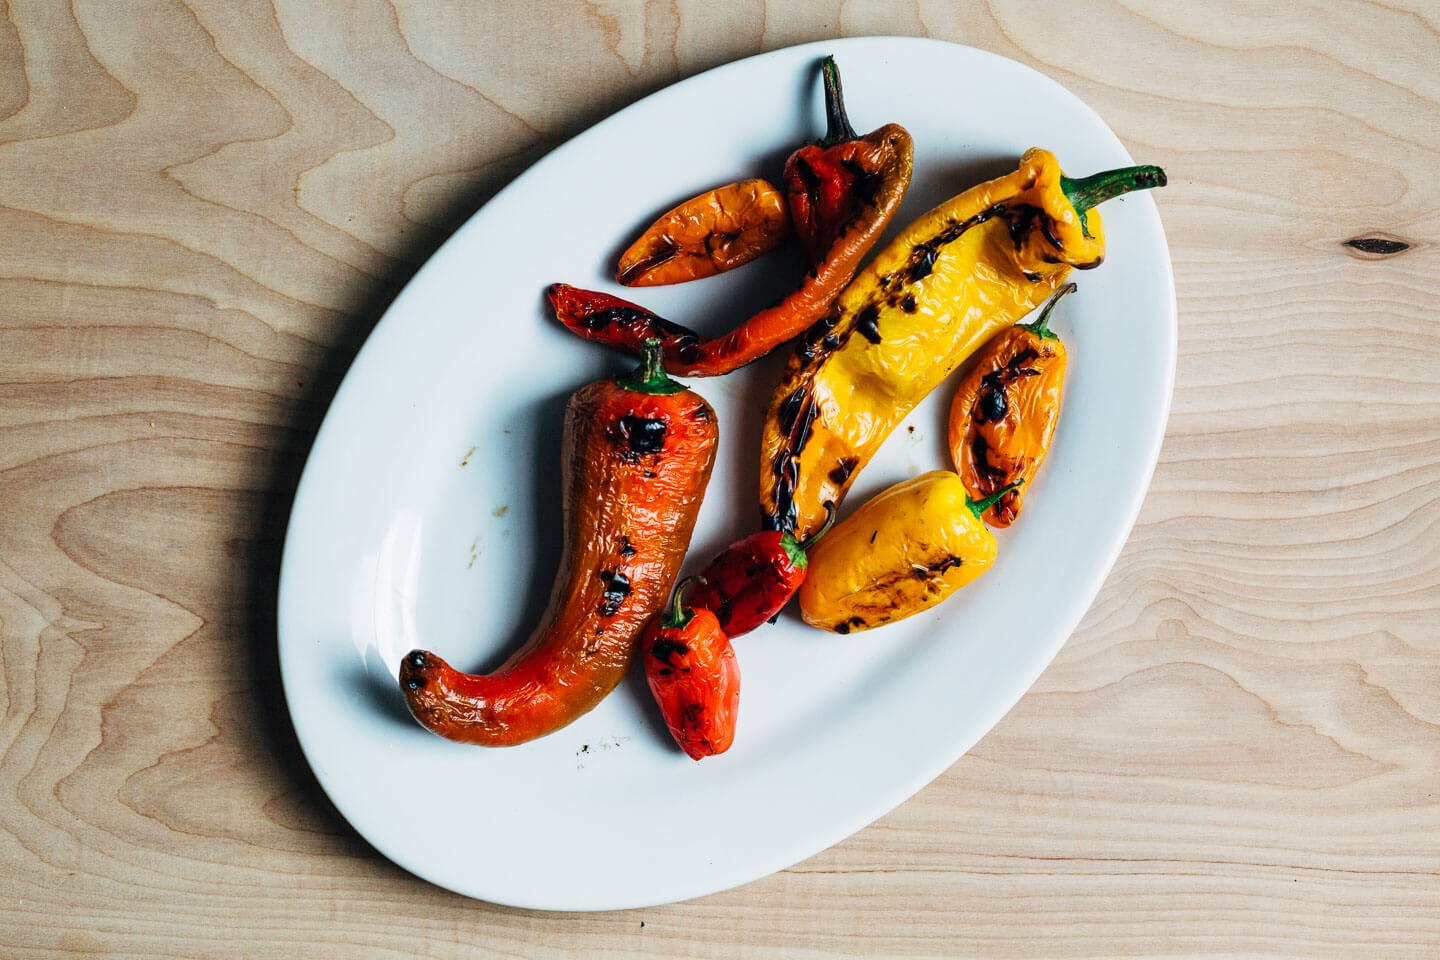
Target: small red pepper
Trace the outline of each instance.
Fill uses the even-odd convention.
[[[812,263],[819,263],[856,213],[864,194],[872,193],[876,188],[872,145],[854,131],[846,112],[838,67],[833,57],[827,56],[821,62],[827,118],[826,136],[817,142],[800,147],[789,156],[784,167],[783,178],[791,221]]]
[[[836,514],[833,504],[826,504],[829,514],[819,531],[801,543],[792,534],[775,531],[761,531],[733,544],[713,559],[700,575],[700,586],[691,593],[690,600],[696,606],[713,611],[726,635],[732,639],[749,632],[777,616],[805,579],[808,561],[806,552],[833,524]]]
[[[740,693],[740,672],[733,646],[711,610],[686,606],[684,601],[695,579],[684,580],[676,589],[671,610],[652,618],[641,641],[647,682],[675,741],[694,761],[725,752],[733,744]]]

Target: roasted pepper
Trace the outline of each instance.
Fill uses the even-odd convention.
[[[686,580],[677,587],[671,611],[653,618],[641,642],[647,682],[675,742],[694,760],[725,752],[734,742],[740,690],[740,673],[734,648],[712,611],[685,605],[685,594],[694,581]]]
[[[1086,269],[1100,265],[1105,246],[1100,216],[1090,209],[1101,201],[1129,191],[1163,185],[1166,177],[1157,166],[1130,167],[1074,181],[1064,176],[1051,153],[1034,148],[1025,154],[1016,172],[972,188],[931,211],[909,226],[859,274],[822,320],[801,339],[770,404],[762,439],[761,506],[767,527],[806,536],[822,523],[824,501],[840,502],[859,471],[908,412],[994,332],[1022,318],[1065,281],[1072,267]]]
[[[630,376],[588,384],[574,394],[567,405],[563,429],[563,507],[566,536],[561,567],[546,616],[528,642],[493,674],[475,675],[458,672],[434,653],[414,650],[401,661],[398,683],[411,712],[422,725],[449,740],[495,746],[518,744],[557,730],[590,710],[615,687],[632,661],[641,629],[661,607],[685,554],[713,463],[718,433],[713,410],[705,400],[664,375],[658,343],[647,344],[642,365]]]
[[[650,286],[684,282],[728,271],[775,249],[791,234],[791,223],[785,195],[763,179],[751,179],[716,188],[683,203],[661,216],[620,258],[614,278],[625,286]]]
[[[637,305],[609,295],[555,283],[548,293],[557,318],[570,330],[583,338],[635,352],[646,338],[656,336],[664,343],[668,369],[681,376],[710,376],[724,374],[753,361],[805,330],[826,314],[892,218],[911,181],[914,143],[906,130],[890,123],[860,138],[845,124],[837,128],[844,116],[838,77],[832,61],[826,71],[827,114],[830,127],[819,147],[802,147],[787,165],[787,192],[796,226],[808,248],[821,243],[825,251],[794,293],[756,314],[724,336],[710,339],[664,319]]]
[[[994,536],[979,518],[982,512],[1016,484],[978,502],[969,498],[958,474],[943,470],[930,472],[890,487],[861,506],[811,551],[808,574],[798,593],[803,618],[810,624],[842,635],[872,628],[928,610],[991,568],[998,550]]]
[[[806,576],[808,551],[826,532],[836,516],[832,506],[827,523],[803,544],[789,534],[776,531],[757,532],[732,545],[715,557],[699,576],[699,584],[690,595],[691,604],[713,611],[726,635],[732,639],[749,632],[776,616],[794,594]]]
[[[948,428],[948,443],[960,477],[971,497],[984,498],[1007,485],[1033,479],[1048,451],[1058,420],[1067,356],[1062,340],[1048,328],[1049,318],[1059,300],[1077,288],[1070,282],[1054,293],[1033,323],[1016,325],[1001,331],[977,352],[973,365],[963,379],[951,405]],[[1025,489],[1018,486],[993,504],[982,516],[993,527],[1008,527],[1020,513]]]

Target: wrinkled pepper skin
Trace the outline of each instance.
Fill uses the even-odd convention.
[[[987,571],[996,559],[997,541],[979,517],[958,475],[944,470],[927,473],[890,487],[865,503],[811,550],[808,574],[797,593],[803,618],[809,624],[841,635],[861,631],[899,620],[930,609]]]
[[[663,604],[685,554],[712,467],[718,434],[714,412],[704,399],[663,376],[656,345],[642,374],[589,384],[575,393],[567,405],[563,430],[563,503],[565,536],[562,563],[543,622],[527,643],[493,674],[475,675],[459,672],[434,653],[416,649],[402,658],[399,687],[414,718],[434,733],[453,741],[493,746],[516,745],[558,730],[593,708],[616,686],[633,660],[641,629]]]
[[[829,527],[822,527],[815,537],[804,543],[797,542],[793,536],[775,531],[761,531],[733,544],[716,556],[697,578],[698,583],[690,593],[689,603],[714,612],[724,632],[732,639],[749,632],[777,616],[805,579],[808,561],[807,552]]]
[[[677,375],[691,377],[723,375],[764,356],[825,316],[893,217],[910,184],[913,171],[913,140],[903,127],[889,123],[862,137],[854,136],[834,149],[833,163],[822,164],[820,170],[835,169],[844,175],[830,184],[837,196],[824,201],[826,210],[840,211],[825,219],[806,215],[804,226],[795,225],[808,250],[823,242],[824,251],[796,290],[774,305],[761,310],[724,336],[707,338],[634,304],[609,295],[555,283],[549,290],[549,300],[558,320],[579,337],[636,353],[644,340],[655,336],[664,344],[667,369]],[[827,81],[827,111],[836,116],[828,101],[839,94],[838,82],[833,89]],[[787,189],[793,218],[797,194]],[[797,166],[795,176],[804,195],[803,178]]]
[[[625,286],[651,286],[685,282],[734,269],[778,247],[792,232],[786,196],[764,179],[750,179],[711,190],[675,207],[657,220],[619,259],[615,280]]]
[[[832,56],[821,61],[827,116],[827,133],[819,142],[802,146],[788,157],[784,168],[783,181],[794,228],[812,263],[820,263],[851,220],[860,212],[863,199],[874,191],[884,158],[877,150],[890,127],[884,127],[864,137],[857,135],[850,124],[845,106],[838,67]]]
[[[711,610],[684,606],[683,585],[677,592],[673,612],[655,617],[647,627],[641,644],[647,682],[675,742],[694,760],[723,753],[734,743],[740,692],[740,670],[733,646]]]
[[[1163,185],[1165,176],[1157,167],[1128,168],[1077,181],[1064,177],[1052,153],[1034,148],[1025,154],[1017,171],[975,187],[937,207],[909,226],[856,277],[821,322],[801,339],[772,398],[762,436],[760,505],[766,527],[806,536],[823,521],[825,500],[840,503],[860,470],[912,408],[998,330],[1024,317],[1063,283],[1071,270],[1098,267],[1104,254],[1104,233],[1098,213],[1078,211],[1066,193],[1074,193],[1090,206],[1126,190]]]
[[[1072,282],[1056,291],[1035,323],[1016,325],[1001,331],[977,352],[972,366],[960,384],[951,406],[948,427],[948,444],[958,472],[970,497],[979,500],[1018,480],[1031,481],[1047,455],[1058,421],[1067,356],[1063,342],[1048,328],[1049,315],[1061,298],[1077,289]],[[992,527],[1007,528],[1020,514],[1026,487],[1012,489],[985,511],[981,518]]]

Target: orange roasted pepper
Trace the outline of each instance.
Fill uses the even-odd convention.
[[[950,408],[948,442],[956,468],[970,498],[980,500],[1018,481],[1031,481],[1046,456],[1058,421],[1067,356],[1062,340],[1048,328],[1049,316],[1060,299],[1077,288],[1070,282],[1049,299],[1036,322],[1009,327],[995,336],[976,354],[973,367],[961,383]],[[1019,515],[1026,486],[1016,486],[986,509],[981,518],[992,527],[1008,527]]]
[[[648,286],[681,283],[731,270],[777,248],[792,232],[785,196],[764,179],[750,179],[711,190],[675,207],[657,220],[620,258],[615,275],[618,282],[627,286]]]

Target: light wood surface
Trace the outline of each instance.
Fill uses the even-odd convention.
[[[0,957],[690,957],[1434,957],[1440,954],[1440,334],[1440,4],[1097,2],[514,2],[8,0],[0,3],[0,614],[4,683],[0,747]],[[1164,452],[1137,528],[1085,622],[1029,695],[965,758],[896,812],[813,859],[734,891],[664,908],[571,917],[470,902],[419,881],[376,855],[330,807],[299,754],[276,683],[274,605],[278,552],[298,471],[337,381],[388,300],[449,231],[545,150],[642,95],[721,62],[800,41],[859,34],[923,34],[982,47],[1041,69],[1094,106],[1139,158],[1166,166],[1172,183],[1157,199],[1173,249],[1181,313],[1177,387]],[[1411,245],[1398,255],[1372,259],[1342,242],[1379,234]],[[935,97],[1003,96],[956,88]]]

